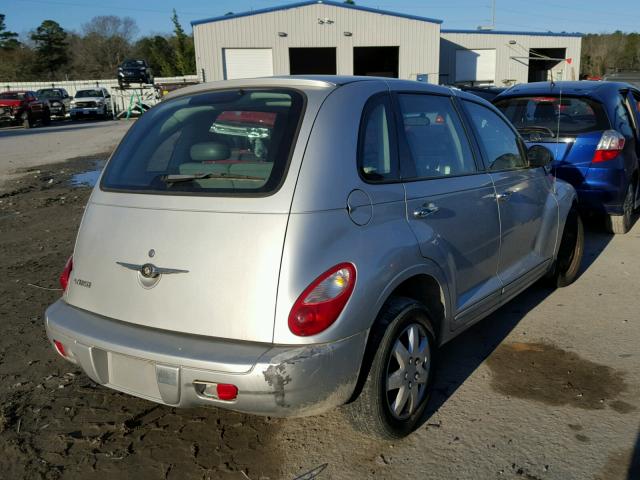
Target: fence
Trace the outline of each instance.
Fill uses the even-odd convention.
[[[44,88],[64,88],[73,97],[78,90],[87,89],[98,87],[105,87],[110,90],[114,89],[118,87],[118,81],[115,79],[85,80],[79,80],[47,82],[6,82],[0,81],[0,91],[13,90],[31,90],[35,91]],[[186,75],[188,76],[168,77],[156,77],[154,81],[157,84],[169,83],[173,84],[180,83],[191,83],[199,81],[198,75]],[[154,87],[142,87],[143,96],[154,91]],[[136,90],[141,90],[136,87]]]

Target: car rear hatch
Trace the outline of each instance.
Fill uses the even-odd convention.
[[[541,145],[552,151],[554,161],[552,165],[557,176],[576,186],[581,185],[587,177],[597,147],[604,131],[609,128],[609,122],[604,107],[598,102],[590,98],[553,95],[533,96],[509,97],[497,100],[495,104],[518,129],[528,146]]]
[[[299,164],[310,125],[304,112],[304,96],[295,90],[271,88],[208,92],[167,101],[146,113],[130,131],[109,162],[85,212],[76,244],[70,285],[66,294],[68,304],[120,321],[161,329],[214,337],[271,343],[280,264],[291,200]],[[235,129],[225,129],[231,118]]]

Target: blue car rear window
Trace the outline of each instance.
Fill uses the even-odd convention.
[[[495,104],[502,112],[525,137],[530,133],[535,132],[543,137],[555,137],[558,132],[560,136],[571,136],[582,133],[605,130],[611,128],[602,104],[592,99],[575,97],[562,97],[555,95],[512,97],[495,102]]]

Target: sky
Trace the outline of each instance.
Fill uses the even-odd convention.
[[[134,1],[115,0],[0,0],[0,12],[6,15],[5,21],[9,30],[25,35],[47,19],[56,20],[65,30],[80,31],[81,26],[95,16],[102,15],[130,16],[136,20],[141,35],[171,32],[172,27],[170,22],[171,10],[175,8],[186,31],[191,32],[190,21],[221,15],[231,11],[235,13],[271,7],[296,2],[285,0],[139,0]],[[599,0],[496,0],[496,29],[503,30],[602,33],[618,30],[627,31],[640,31],[640,11],[637,7],[638,0],[610,0],[606,2]],[[480,25],[491,24],[491,0],[355,0],[358,5],[444,20],[442,28],[459,29],[474,29]]]

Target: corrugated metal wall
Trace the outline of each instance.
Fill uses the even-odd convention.
[[[288,48],[293,47],[336,47],[337,74],[353,75],[353,46],[399,46],[399,78],[416,79],[417,74],[429,74],[429,82],[438,83],[440,38],[440,24],[322,4],[306,6],[195,25],[193,26],[198,71],[209,81],[223,79],[223,59],[222,52],[224,48],[273,48],[273,75],[289,75],[289,61]],[[318,19],[332,19],[332,24],[319,24]],[[287,33],[287,37],[280,37],[279,32]],[[344,31],[353,33],[350,37],[344,35]]]
[[[525,59],[515,59],[511,57],[525,57],[529,55],[529,49],[556,48],[566,48],[566,58],[572,58],[571,65],[564,61],[552,69],[553,74],[556,79],[569,80],[578,80],[580,71],[581,37],[563,36],[518,34],[512,33],[452,33],[444,31],[441,34],[440,63],[440,84],[453,84],[455,80],[456,51],[460,49],[496,49],[496,68],[495,85],[504,86],[507,81],[511,80],[515,83],[527,83],[529,61]],[[515,40],[515,44],[509,43]]]

